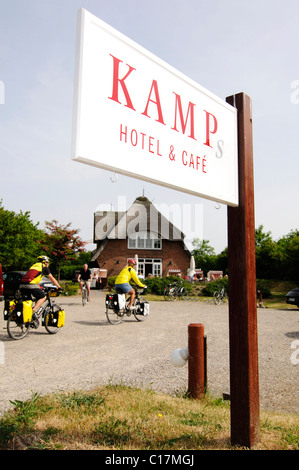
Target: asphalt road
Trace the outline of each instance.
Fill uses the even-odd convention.
[[[11,340],[8,335],[2,313],[0,319],[0,415],[11,406],[10,400],[24,400],[32,397],[32,392],[43,394],[54,392],[88,389],[111,382],[120,382],[143,387],[172,394],[186,391],[188,380],[188,367],[178,368],[171,363],[170,356],[173,349],[186,347],[188,342],[188,326],[191,322],[204,324],[208,347],[208,388],[213,395],[220,396],[229,390],[229,349],[228,326],[228,305],[216,306],[212,303],[187,301],[167,302],[150,302],[150,316],[143,322],[138,322],[132,317],[126,318],[121,325],[110,325],[106,320],[104,303],[105,293],[98,291],[92,291],[91,301],[83,308],[80,296],[58,298],[56,302],[63,306],[66,312],[66,324],[57,335],[49,335],[43,327],[32,331],[23,339],[19,341]],[[299,412],[298,392],[299,378],[299,309],[286,310],[258,309],[259,366],[260,384],[260,400],[261,408],[284,412]]]

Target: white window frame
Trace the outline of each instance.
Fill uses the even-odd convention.
[[[128,236],[128,240],[127,245],[128,245],[128,249],[132,249],[136,250],[140,249],[145,250],[162,250],[162,240],[160,236],[152,232],[141,231],[139,232],[135,232]]]
[[[151,265],[151,273],[155,276],[159,277],[162,276],[162,259],[146,258],[142,258],[138,259],[138,275],[145,277],[145,265]]]

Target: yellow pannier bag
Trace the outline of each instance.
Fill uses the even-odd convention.
[[[28,301],[23,301],[23,322],[26,323],[31,321],[32,319],[32,303],[34,303],[30,300],[26,300]]]
[[[58,315],[57,325],[59,328],[64,326],[65,322],[65,311],[63,310],[59,310]]]
[[[65,322],[65,311],[62,309],[60,308],[56,310],[52,312],[54,313],[49,314],[48,319],[48,326],[61,328],[62,327],[64,326]]]
[[[4,320],[7,320],[9,315],[14,311],[16,305],[16,301],[14,300],[5,299],[4,306]]]

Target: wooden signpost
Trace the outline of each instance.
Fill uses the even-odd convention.
[[[254,206],[253,146],[252,131],[251,101],[247,95],[241,93],[227,98],[227,102],[238,109],[238,155],[239,177],[239,207],[228,207],[228,241],[229,271],[229,333],[230,355],[230,389],[231,411],[231,440],[232,444],[242,445],[250,448],[259,441],[259,389],[258,366],[257,317],[256,286],[255,241]]]

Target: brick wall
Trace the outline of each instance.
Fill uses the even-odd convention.
[[[137,254],[139,258],[149,258],[162,259],[162,275],[166,277],[169,269],[180,269],[182,273],[182,277],[186,276],[190,263],[190,255],[189,251],[184,249],[183,243],[179,241],[162,240],[162,250],[128,249],[126,239],[121,239],[119,240],[108,240],[104,249],[98,257],[97,260],[100,268],[107,269],[107,277],[117,275],[127,262],[127,258],[134,258],[135,254]]]

